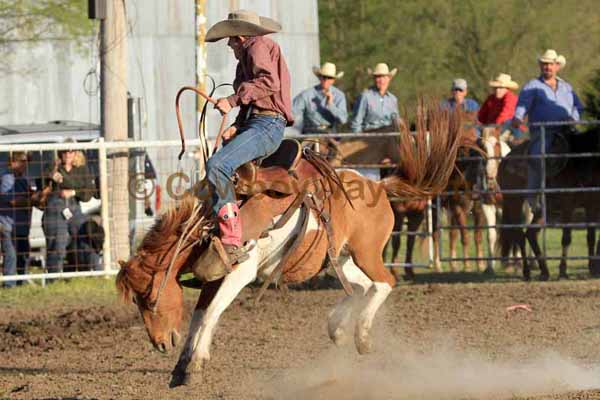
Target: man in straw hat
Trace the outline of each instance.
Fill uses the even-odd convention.
[[[368,68],[367,72],[373,79],[374,85],[363,91],[356,100],[353,107],[353,115],[350,125],[352,132],[398,132],[403,123],[399,116],[397,97],[388,90],[391,79],[397,74],[397,68],[390,70],[386,63],[378,63],[374,69]],[[395,148],[397,144],[397,138],[375,138],[356,139],[355,141],[366,145],[366,152],[374,163],[390,164],[397,155]],[[374,180],[380,180],[380,168],[358,168],[359,173]],[[364,152],[356,152],[355,157]]]
[[[293,103],[293,112],[296,123],[301,129],[303,133],[325,133],[336,132],[336,127],[347,122],[348,117],[345,94],[340,90],[334,86],[335,81],[343,76],[343,71],[337,72],[335,63],[326,62],[320,67],[313,67],[313,71],[319,80],[319,84],[303,91],[294,98]]]
[[[503,132],[509,129],[514,115],[518,99],[517,95],[512,92],[512,90],[517,90],[519,86],[517,82],[513,81],[510,75],[501,72],[497,77],[489,82],[489,86],[493,89],[493,93],[488,96],[478,113],[478,119],[481,124],[486,125],[502,125],[499,132]],[[517,138],[521,136],[519,129],[515,129],[512,133]]]
[[[397,97],[387,90],[391,80],[397,73],[397,68],[390,70],[387,64],[383,63],[378,63],[374,69],[368,68],[367,73],[373,77],[374,85],[362,92],[355,102],[353,108],[353,115],[350,125],[352,132],[367,132],[389,128],[390,133],[394,131],[394,125],[398,123],[399,115]]]
[[[559,56],[555,50],[549,49],[537,59],[540,69],[540,76],[528,82],[520,93],[514,117],[512,123],[515,128],[521,125],[527,114],[529,123],[538,123],[560,121],[578,121],[583,111],[583,106],[570,84],[558,77],[557,72],[566,61],[564,57]],[[543,178],[541,170],[541,159],[530,159],[528,163],[528,190],[539,190]],[[538,155],[542,154],[541,141],[541,126],[529,126],[531,142],[530,141],[529,154]],[[560,126],[545,126],[545,152],[548,152],[556,134],[564,128]],[[528,201],[534,213],[539,212],[540,205],[538,201],[537,193],[529,193]]]
[[[242,232],[241,220],[231,179],[238,167],[249,161],[270,155],[278,148],[283,137],[285,127],[293,124],[290,93],[291,89],[289,71],[278,44],[264,35],[280,31],[281,27],[276,21],[245,10],[230,12],[227,19],[219,22],[210,28],[206,35],[206,42],[214,42],[226,38],[238,62],[233,86],[235,93],[227,98],[219,98],[215,107],[224,115],[236,107],[240,107],[239,113],[233,125],[226,130],[222,136],[226,144],[207,161],[207,176],[213,196],[213,209],[218,219],[221,241],[229,256],[230,263],[234,264],[244,260],[248,257],[241,244]]]

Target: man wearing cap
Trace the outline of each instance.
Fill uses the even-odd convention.
[[[452,96],[442,102],[442,109],[448,109],[453,110],[459,108],[463,111],[469,113],[476,113],[479,108],[479,104],[473,99],[466,97],[468,93],[468,89],[467,80],[460,78],[453,80],[451,88]]]
[[[510,124],[514,115],[518,98],[511,90],[517,90],[519,86],[517,82],[513,81],[509,74],[500,73],[495,79],[489,82],[489,86],[495,91],[488,96],[478,113],[478,119],[481,124],[486,125],[500,125],[501,132],[511,128]],[[515,129],[511,133],[517,138],[521,137],[521,133],[519,129]]]
[[[398,102],[396,96],[387,90],[391,80],[397,73],[397,67],[390,71],[388,65],[384,63],[378,63],[373,71],[370,67],[367,71],[373,77],[374,85],[362,92],[355,102],[353,108],[353,115],[350,124],[352,132],[359,132],[380,131],[387,127],[391,133],[395,130],[394,126],[399,122],[399,117]]]
[[[235,123],[223,132],[224,146],[207,161],[207,176],[213,199],[213,209],[218,221],[221,241],[227,253],[231,264],[239,263],[248,257],[242,246],[242,226],[231,178],[238,167],[249,161],[270,155],[278,148],[282,140],[285,126],[292,126],[290,74],[279,45],[265,35],[280,31],[281,27],[276,21],[245,10],[238,10],[228,14],[228,19],[217,23],[208,30],[205,40],[212,43],[228,37],[228,45],[233,51],[238,63],[233,86],[235,93],[228,97],[218,99],[215,106],[222,114],[226,114],[236,107],[241,107]]]
[[[557,72],[566,63],[566,59],[558,55],[555,50],[549,49],[538,60],[540,71],[540,76],[528,82],[520,93],[514,117],[512,123],[515,128],[521,125],[525,117],[528,116],[530,135],[529,155],[538,155],[542,154],[541,131],[541,126],[530,125],[536,123],[563,121],[578,121],[583,111],[583,106],[570,84],[558,77]],[[528,190],[539,190],[543,178],[541,168],[541,159],[530,159],[528,163]],[[545,152],[548,152],[556,134],[565,128],[560,126],[545,126]],[[528,201],[534,213],[539,212],[539,205],[537,193],[529,193]]]
[[[345,94],[340,90],[334,86],[335,81],[343,76],[343,71],[337,72],[335,64],[326,61],[321,68],[314,66],[313,71],[319,80],[319,84],[305,90],[296,96],[293,101],[293,112],[296,123],[301,129],[303,133],[325,133],[336,132],[337,127],[346,123],[348,117]]]

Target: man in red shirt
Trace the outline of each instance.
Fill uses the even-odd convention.
[[[478,113],[478,119],[481,124],[486,125],[490,124],[505,125],[500,128],[500,133],[511,127],[509,125],[514,115],[518,99],[518,96],[511,91],[518,89],[519,85],[511,79],[510,75],[502,73],[493,80],[489,82],[490,87],[494,88],[494,93],[489,95],[480,109]],[[518,130],[514,130],[513,133],[520,137]]]
[[[247,162],[270,155],[278,148],[282,140],[285,127],[293,124],[291,105],[291,78],[279,45],[265,35],[280,31],[281,27],[276,21],[245,10],[238,10],[230,13],[227,20],[218,22],[208,30],[205,40],[212,43],[228,37],[228,44],[238,62],[233,86],[235,93],[228,97],[218,99],[215,106],[222,114],[226,114],[237,106],[241,108],[233,125],[224,131],[223,138],[226,144],[207,161],[207,176],[213,199],[212,206],[219,223],[220,239],[228,255],[230,264],[236,264],[249,258],[241,244],[242,232],[241,220],[231,179],[237,168]]]

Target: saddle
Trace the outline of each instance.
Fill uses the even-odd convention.
[[[243,165],[237,170],[234,178],[236,194],[249,196],[270,191],[282,194],[297,194],[311,189],[322,176],[321,172],[308,160],[304,157],[305,153],[300,143],[293,139],[284,139],[278,149],[271,155],[261,160],[254,160]]]

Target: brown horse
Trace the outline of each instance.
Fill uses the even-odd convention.
[[[551,189],[570,188],[579,188],[584,192],[586,187],[600,187],[600,159],[596,157],[572,157],[562,161],[546,160],[549,169],[559,170],[546,177],[546,187]],[[600,220],[600,193],[596,192],[581,193],[546,193],[546,208],[550,216],[552,210],[559,210],[558,223],[569,223],[576,208],[580,207],[584,208],[587,222],[596,223]],[[541,227],[529,227],[524,230],[517,227],[501,227],[500,232],[501,257],[506,259],[510,250],[517,246],[525,256],[525,241],[529,242],[541,272],[540,280],[548,280],[550,276],[546,260],[537,239]],[[529,141],[516,147],[501,163],[498,176],[498,182],[502,190],[521,190],[527,188],[527,160],[521,157],[528,154]],[[557,137],[551,148],[550,153],[564,152],[568,148],[571,153],[599,152],[600,148],[599,142],[600,127],[580,134],[565,133]],[[518,193],[503,193],[503,204],[502,225],[529,223],[524,216],[523,210],[528,208],[525,203],[527,195]],[[569,247],[571,243],[571,228],[562,228],[562,256],[559,268],[559,278],[567,278],[567,259]],[[600,255],[600,241],[596,249],[594,227],[587,227],[588,257]],[[593,275],[600,273],[598,261],[590,259],[588,265],[589,271]],[[523,273],[526,280],[531,278],[530,267],[526,257],[523,257]],[[533,215],[532,222],[539,225],[544,223],[542,215]]]
[[[348,170],[340,173],[342,186],[331,185],[320,213],[304,208],[297,209],[283,227],[260,234],[273,219],[284,213],[295,197],[260,193],[248,199],[241,208],[241,212],[245,233],[256,231],[257,244],[249,253],[249,259],[238,265],[224,278],[204,284],[192,318],[186,342],[172,375],[171,386],[185,384],[197,376],[210,357],[210,346],[214,330],[221,314],[244,287],[260,276],[270,276],[283,257],[282,282],[294,283],[309,279],[320,271],[329,248],[338,256],[344,274],[354,289],[354,295],[344,298],[329,315],[328,328],[330,338],[337,344],[347,341],[351,328],[358,353],[365,353],[371,348],[370,331],[375,314],[396,283],[395,278],[383,264],[382,252],[394,225],[388,195],[409,199],[422,199],[434,195],[444,188],[452,171],[459,143],[461,123],[445,112],[437,110],[420,116],[420,128],[414,140],[410,140],[408,131],[402,131],[399,149],[404,166],[398,173],[378,182],[366,179],[356,172]],[[177,341],[181,324],[182,290],[178,279],[207,248],[207,232],[211,230],[213,222],[209,217],[207,204],[199,206],[191,198],[162,218],[149,234],[134,257],[122,265],[116,281],[118,290],[125,299],[134,300],[143,318],[150,340],[159,351],[169,351]],[[307,227],[303,242],[290,254],[283,256],[303,227]],[[328,242],[322,217],[324,210],[328,213],[333,240]],[[424,128],[426,116],[430,122],[429,136]],[[353,311],[359,316],[351,326]],[[167,272],[172,261],[171,274]]]

